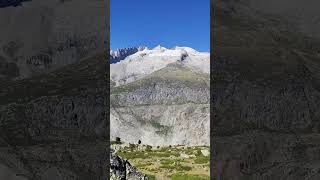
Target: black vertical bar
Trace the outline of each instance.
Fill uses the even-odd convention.
[[[214,79],[212,78],[213,73],[214,59],[214,45],[215,47],[214,41],[215,37],[214,30],[214,6],[215,0],[210,0],[210,179],[214,179],[214,171],[215,163],[214,165],[215,151],[215,146],[213,133],[212,129],[213,131],[214,111],[214,90],[213,92]]]
[[[107,58],[107,62],[106,67],[107,65],[106,72],[106,85],[107,85],[106,89],[105,93],[106,91],[105,99],[106,97],[106,119],[107,125],[106,123],[107,129],[106,127],[107,139],[107,145],[106,149],[107,163],[106,168],[107,176],[106,176],[108,180],[110,179],[110,136],[110,58],[109,54],[110,50],[110,10],[110,0],[106,0],[107,2],[106,18],[107,28],[107,44],[106,42],[107,50],[106,54]]]

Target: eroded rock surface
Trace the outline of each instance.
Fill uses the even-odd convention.
[[[196,72],[180,64],[170,64],[170,65],[141,79],[128,84],[112,88],[110,97],[111,109],[110,123],[112,127],[110,135],[112,139],[119,137],[125,142],[135,143],[139,140],[146,144],[155,145],[183,144],[188,145],[205,145],[209,144],[209,129],[210,125],[209,108],[209,74]]]

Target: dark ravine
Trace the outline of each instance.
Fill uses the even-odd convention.
[[[214,142],[213,146],[215,153],[213,160],[214,172],[213,177],[218,180],[222,179],[226,180],[230,179],[263,180],[276,179],[291,180],[295,179],[304,180],[310,179],[315,180],[320,178],[319,170],[317,165],[320,161],[317,153],[320,149],[319,136],[319,124],[320,114],[319,103],[320,95],[318,70],[320,66],[320,59],[317,54],[320,47],[320,40],[299,29],[297,24],[288,17],[284,17],[279,14],[270,14],[258,10],[249,2],[220,0],[212,4],[214,24],[214,46],[215,52],[213,56],[211,77],[212,83],[211,95],[212,99],[212,106],[211,115],[213,119],[211,126],[211,133]]]

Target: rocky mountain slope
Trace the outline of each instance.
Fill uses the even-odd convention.
[[[174,144],[201,145],[209,143],[209,128],[210,124],[209,119],[209,74],[199,67],[209,67],[209,54],[200,54],[196,57],[197,52],[192,51],[192,49],[182,48],[189,50],[189,54],[186,50],[180,50],[178,46],[175,50],[169,50],[162,47],[158,47],[152,50],[141,51],[128,57],[124,60],[116,64],[111,64],[111,80],[117,80],[119,76],[125,78],[133,74],[137,77],[130,80],[121,81],[123,85],[120,82],[111,88],[110,104],[111,106],[110,118],[111,132],[111,138],[119,137],[125,142],[137,143],[139,139],[145,144],[155,145]],[[186,53],[186,58],[181,59],[182,53]],[[121,66],[125,69],[122,72]],[[192,63],[198,60],[200,60],[196,63]],[[201,59],[203,57],[208,59]]]
[[[282,14],[258,10],[253,2],[219,0],[212,4],[213,16],[213,34],[212,47],[214,47],[211,78],[212,84],[211,94],[212,106],[211,115],[213,119],[211,126],[213,141],[212,147],[216,154],[212,156],[214,169],[213,179],[244,179],[248,180],[277,179],[291,180],[296,179],[320,179],[318,164],[320,160],[317,154],[320,147],[319,140],[319,100],[320,96],[319,79],[320,60],[318,53],[320,46],[320,41],[316,37],[301,30],[298,24],[288,16]]]

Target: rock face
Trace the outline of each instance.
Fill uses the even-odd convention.
[[[145,49],[146,49],[146,47],[142,47],[143,46],[139,47],[124,48],[116,50],[115,51],[113,50],[110,51],[110,62],[111,64],[119,62],[129,56],[136,53],[136,52],[141,51]]]
[[[110,179],[113,180],[148,180],[147,176],[140,172],[135,168],[126,160],[115,154],[113,150],[111,148],[110,159]]]
[[[213,119],[211,126],[211,132],[214,142],[213,147],[216,154],[212,156],[214,161],[214,169],[213,178],[218,179],[242,180],[281,179],[287,180],[298,179],[319,179],[318,164],[320,160],[316,152],[319,150],[319,121],[320,117],[319,100],[320,96],[319,81],[319,74],[320,60],[318,54],[320,42],[317,38],[299,29],[295,22],[289,22],[290,17],[283,17],[275,13],[270,15],[258,10],[249,2],[221,0],[213,4],[214,18],[214,52],[212,64],[212,87],[211,91],[212,108],[211,115]]]
[[[137,143],[140,139],[144,144],[157,145],[179,144],[194,145],[200,145],[209,144],[209,129],[210,125],[209,116],[209,74],[193,71],[181,63],[173,63],[162,69],[131,83],[124,85],[111,88],[110,104],[111,108],[110,116],[111,134],[111,138],[119,137],[125,142]]]

